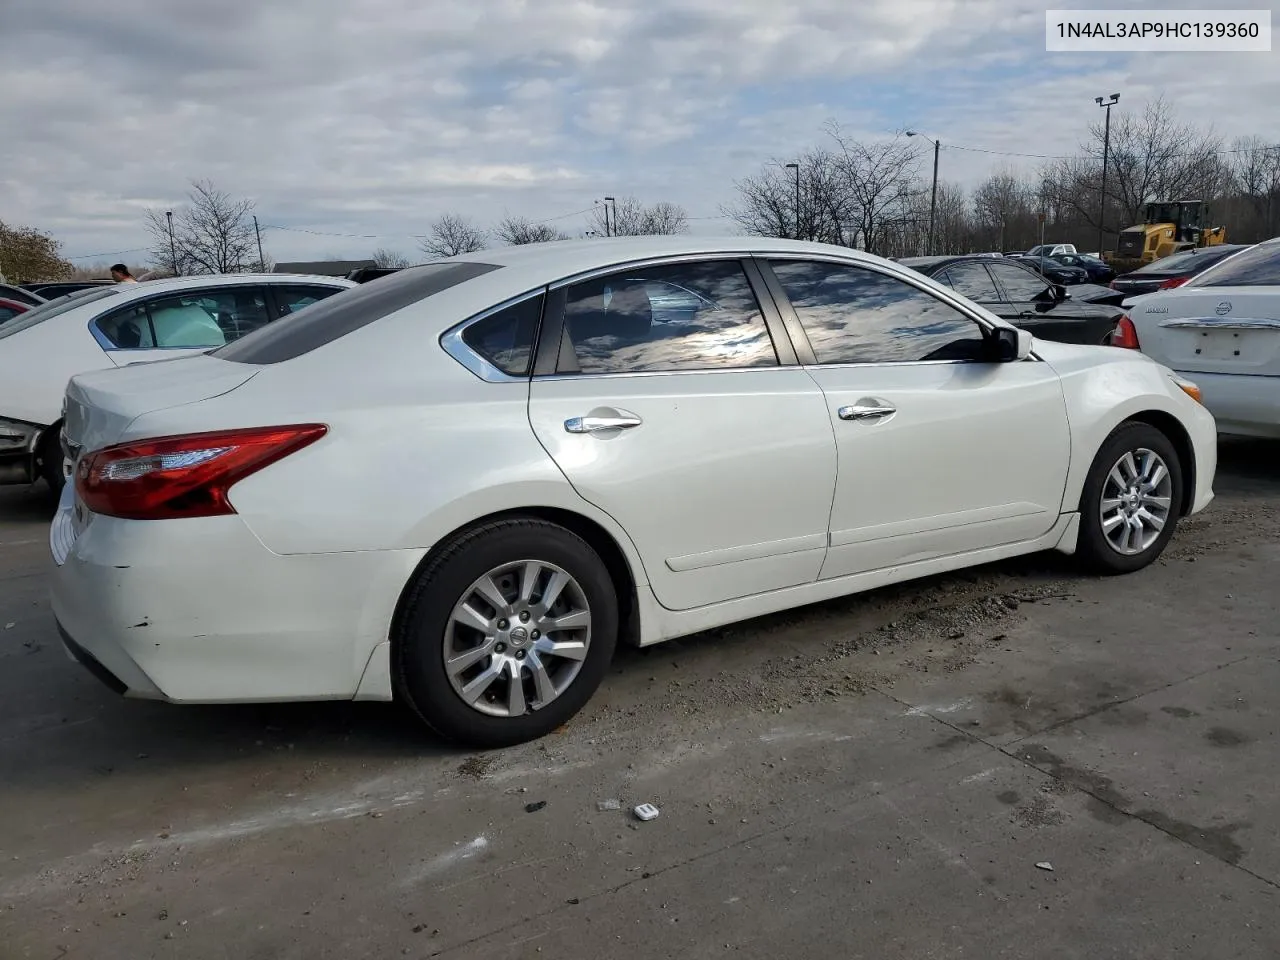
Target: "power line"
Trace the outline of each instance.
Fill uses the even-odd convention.
[[[77,260],[112,257],[130,253],[150,251],[150,247],[137,248],[74,256],[65,256],[61,259],[70,260]]]

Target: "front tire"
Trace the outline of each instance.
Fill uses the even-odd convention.
[[[1084,485],[1080,505],[1079,557],[1091,571],[1107,575],[1133,572],[1147,566],[1160,556],[1173,534],[1180,516],[1183,493],[1183,470],[1176,451],[1164,433],[1147,423],[1128,422],[1117,428],[1102,445],[1091,466]]]
[[[510,519],[490,523],[461,535],[434,557],[412,582],[402,625],[393,641],[396,690],[423,721],[445,738],[481,748],[503,747],[536,739],[564,724],[585,705],[603,680],[617,643],[618,604],[614,585],[602,560],[584,540],[563,527],[536,519]]]

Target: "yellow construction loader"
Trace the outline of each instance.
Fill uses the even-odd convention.
[[[1143,223],[1131,226],[1120,232],[1115,253],[1103,258],[1120,273],[1186,249],[1219,245],[1226,241],[1226,226],[1208,227],[1204,225],[1209,219],[1209,209],[1202,200],[1156,201],[1145,205]]]

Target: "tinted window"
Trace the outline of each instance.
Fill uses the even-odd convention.
[[[25,311],[19,309],[18,307],[0,303],[0,325]]]
[[[846,363],[905,362],[929,360],[977,359],[984,356],[985,340],[977,323],[936,297],[898,279],[865,268],[816,262],[776,261],[771,265],[793,306],[820,364]]]
[[[741,264],[737,261],[712,261],[630,270],[569,287],[565,311],[565,331],[582,373],[606,373],[716,369],[776,365],[778,361],[769,332]]]
[[[1202,270],[1229,255],[1238,252],[1245,247],[1232,247],[1228,252],[1215,249],[1198,249],[1179,252],[1144,265],[1131,272],[1131,275],[1164,275],[1172,273],[1184,273]]]
[[[302,286],[273,284],[271,288],[274,294],[280,316],[292,313],[335,294],[346,288],[327,286]]]
[[[0,330],[0,338],[9,336],[82,305],[117,295],[114,288],[81,290],[52,300],[31,309],[18,318],[4,325]]]
[[[534,339],[542,311],[543,297],[539,295],[522,301],[467,326],[461,336],[467,346],[509,376],[527,376],[530,371]]]
[[[976,263],[961,263],[949,267],[945,273],[946,282],[960,294],[976,302],[983,303],[998,302],[1001,298],[984,264]]]
[[[259,364],[275,363],[295,358],[448,288],[499,269],[498,265],[475,262],[442,262],[408,268],[368,284],[347,289],[309,308],[290,315],[213,353],[226,361]]]
[[[145,302],[136,302],[98,318],[94,324],[103,337],[116,348],[125,349],[153,348],[155,343]]]
[[[1243,251],[1202,273],[1196,282],[1196,286],[1267,286],[1280,285],[1280,243],[1264,243]]]
[[[1047,297],[1049,289],[1044,279],[1027,269],[1012,264],[1002,263],[992,263],[989,268],[1003,288],[1008,299],[1014,301],[1030,301]]]

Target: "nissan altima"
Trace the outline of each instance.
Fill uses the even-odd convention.
[[[490,747],[537,738],[574,717],[602,681],[617,643],[645,644],[929,574],[1047,549],[1075,554],[1095,572],[1134,572],[1160,556],[1180,519],[1211,501],[1217,433],[1194,384],[1135,351],[1038,341],[953,290],[903,266],[845,248],[782,240],[658,237],[545,243],[465,255],[400,271],[325,300],[206,354],[74,376],[66,389],[65,444],[74,468],[51,529],[54,610],[68,652],[123,695],[184,703],[318,699],[401,700],[444,737]]]

